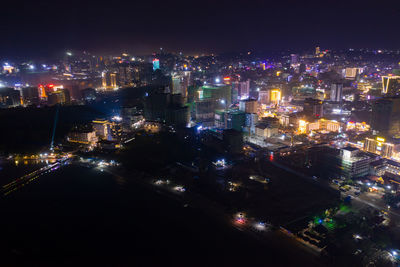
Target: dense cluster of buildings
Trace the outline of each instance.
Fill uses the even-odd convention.
[[[178,127],[194,127],[204,134],[222,139],[223,134],[236,132],[247,142],[276,151],[282,148],[303,144],[315,144],[326,143],[338,150],[348,147],[356,148],[357,152],[346,150],[342,154],[347,166],[356,173],[365,173],[357,170],[365,163],[358,163],[363,157],[360,153],[369,153],[387,160],[396,161],[400,159],[400,67],[396,61],[399,51],[359,49],[336,51],[318,48],[302,53],[283,54],[280,58],[270,59],[252,56],[251,53],[241,54],[233,59],[211,55],[190,56],[160,51],[149,56],[138,57],[126,53],[116,56],[97,56],[86,53],[66,53],[58,63],[38,64],[31,62],[2,62],[0,97],[0,107],[68,105],[98,103],[110,95],[115,96],[114,102],[121,100],[121,123],[98,119],[92,122],[93,130],[79,134],[70,134],[69,139],[93,145],[105,141],[109,142],[121,139],[115,128],[120,124],[121,132],[144,129],[154,132],[167,125]]]

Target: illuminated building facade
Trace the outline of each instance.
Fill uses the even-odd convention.
[[[117,75],[116,73],[108,72],[102,72],[102,88],[106,90],[113,90],[118,89],[117,84]]]
[[[393,154],[394,146],[394,144],[388,143],[384,141],[386,141],[384,138],[380,137],[376,137],[375,139],[371,138],[366,138],[364,144],[364,151],[374,153],[386,158],[391,158]]]
[[[9,64],[7,63],[6,62],[3,66],[3,73],[6,73],[10,74],[14,72],[15,72],[15,68]]]
[[[118,122],[101,119],[97,119],[92,121],[92,126],[95,132],[97,137],[102,140],[106,140],[111,141],[116,140],[116,141],[120,140],[120,139],[122,135],[122,124]]]
[[[309,122],[302,119],[298,121],[298,133],[303,134],[307,134],[311,132],[312,131],[319,131],[336,132],[340,132],[341,130],[341,126],[340,122],[333,120],[320,119],[316,121],[312,122]]]
[[[155,58],[155,60],[154,58],[152,62],[153,66],[153,71],[157,71],[156,70],[160,69],[160,63],[159,59]]]
[[[259,94],[258,102],[261,104],[269,105],[270,104],[279,104],[279,103],[281,99],[281,90],[279,89],[268,89],[266,90],[262,90],[258,92]]]
[[[363,69],[361,68],[345,68],[344,71],[344,77],[349,80],[355,80],[359,74],[363,72]]]
[[[321,51],[320,52],[320,47],[316,47],[315,50],[315,55],[318,56],[320,55]]]
[[[364,93],[368,93],[372,88],[372,87],[371,83],[367,82],[361,82],[357,83],[357,89],[362,91]]]
[[[275,104],[279,104],[279,103],[281,99],[281,91],[278,89],[274,89],[270,90],[270,99],[271,103]]]
[[[56,91],[50,92],[47,93],[47,104],[50,106],[58,104],[66,104],[70,103],[70,95],[68,90],[64,89],[61,89]]]
[[[346,127],[346,131],[356,131],[363,132],[370,131],[370,125],[366,124],[366,122],[360,122],[362,123],[352,121],[348,121]]]
[[[98,119],[97,120],[93,120],[92,123],[93,128],[96,133],[96,134],[100,139],[109,140],[111,139],[109,128],[110,123],[108,120],[104,120]]]
[[[399,93],[400,91],[400,76],[382,76],[382,93],[385,94],[392,96],[393,96]]]
[[[97,144],[98,139],[95,131],[72,131],[74,132],[70,132],[67,137],[68,142],[81,144],[93,146]]]

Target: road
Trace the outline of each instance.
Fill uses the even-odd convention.
[[[349,187],[351,189],[345,192],[341,192],[341,196],[344,198],[348,196],[349,194],[352,198],[352,201],[359,203],[365,206],[371,207],[379,211],[385,210],[384,211],[389,213],[390,214],[392,219],[398,221],[396,222],[400,222],[400,213],[396,212],[391,209],[389,209],[382,199],[382,195],[377,193],[372,193],[368,192],[362,193],[358,196],[354,193],[358,190],[353,187]]]

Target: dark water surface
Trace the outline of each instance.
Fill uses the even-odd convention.
[[[123,183],[109,174],[92,169],[71,165],[44,176],[7,197],[0,199],[1,227],[0,249],[2,266],[316,266],[307,262],[308,258],[304,255],[294,256],[283,249],[275,249],[273,244],[266,244],[254,239],[207,216],[200,211],[190,208],[184,208],[181,203],[129,182]]]

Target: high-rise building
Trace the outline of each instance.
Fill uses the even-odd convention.
[[[182,96],[179,94],[174,95],[169,93],[156,93],[148,96],[144,103],[144,116],[146,120],[151,121],[156,121],[165,123],[168,125],[185,126],[189,123],[190,117],[189,109],[187,106],[183,106]]]
[[[118,81],[120,85],[125,86],[132,86],[133,82],[133,71],[130,65],[128,64],[120,64],[118,67]]]
[[[383,134],[387,134],[393,136],[398,136],[400,132],[400,97],[383,98],[378,100],[374,102],[372,106],[371,121],[371,128],[374,130],[379,132]]]
[[[256,100],[252,99],[246,99],[244,100],[240,100],[239,103],[239,108],[240,110],[245,112],[246,113],[257,113],[258,109],[258,102]]]
[[[400,76],[382,76],[382,93],[391,96],[397,95],[400,91]]]
[[[23,105],[27,106],[26,105],[38,104],[39,102],[39,91],[37,87],[24,87],[22,88],[21,89],[21,96],[23,104]]]
[[[291,54],[291,59],[290,63],[292,67],[294,67],[298,65],[299,63],[299,58],[298,54]]]
[[[338,83],[335,83],[331,84],[331,101],[338,102],[342,102],[343,92],[343,84]]]
[[[226,129],[233,129],[238,131],[242,131],[244,126],[245,126],[246,117],[245,112],[235,109],[237,110],[234,109],[230,110],[216,110],[215,113],[215,125],[217,128]]]
[[[153,71],[160,69],[160,63],[159,59],[155,58],[155,60],[154,58],[152,62],[153,66]]]
[[[255,127],[258,121],[258,115],[254,113],[246,113],[246,118],[244,131],[249,132],[247,133],[254,134],[255,132]]]
[[[259,92],[258,102],[261,104],[262,104],[266,105],[270,103],[270,94],[269,90],[262,90],[260,91]]]
[[[208,99],[195,100],[195,116],[196,122],[201,123],[205,126],[210,127],[214,126],[214,118],[216,107],[216,103],[213,99],[208,98]]]
[[[20,93],[18,90],[14,90],[13,88],[9,88],[3,87],[4,88],[0,88],[0,107],[7,107],[5,108],[11,107],[15,107],[20,105],[21,104]]]
[[[230,85],[219,84],[217,85],[205,85],[201,87],[198,91],[198,97],[197,99],[201,100],[210,99],[216,102],[216,109],[224,109],[228,108],[231,104],[231,89]]]
[[[188,96],[188,89],[190,81],[190,71],[186,71],[172,75],[172,91],[170,91],[174,94],[181,94],[184,98],[186,103],[186,100]]]
[[[310,118],[318,118],[323,116],[323,106],[322,101],[316,99],[308,98],[304,100],[304,107],[303,111],[306,116]]]
[[[197,90],[197,96],[194,105],[196,121],[203,123],[204,126],[210,126],[210,127],[214,125],[214,118],[215,110],[220,109],[224,110],[229,108],[231,104],[232,96],[231,98],[232,89],[230,85],[220,84],[215,85],[205,85],[201,87]]]

